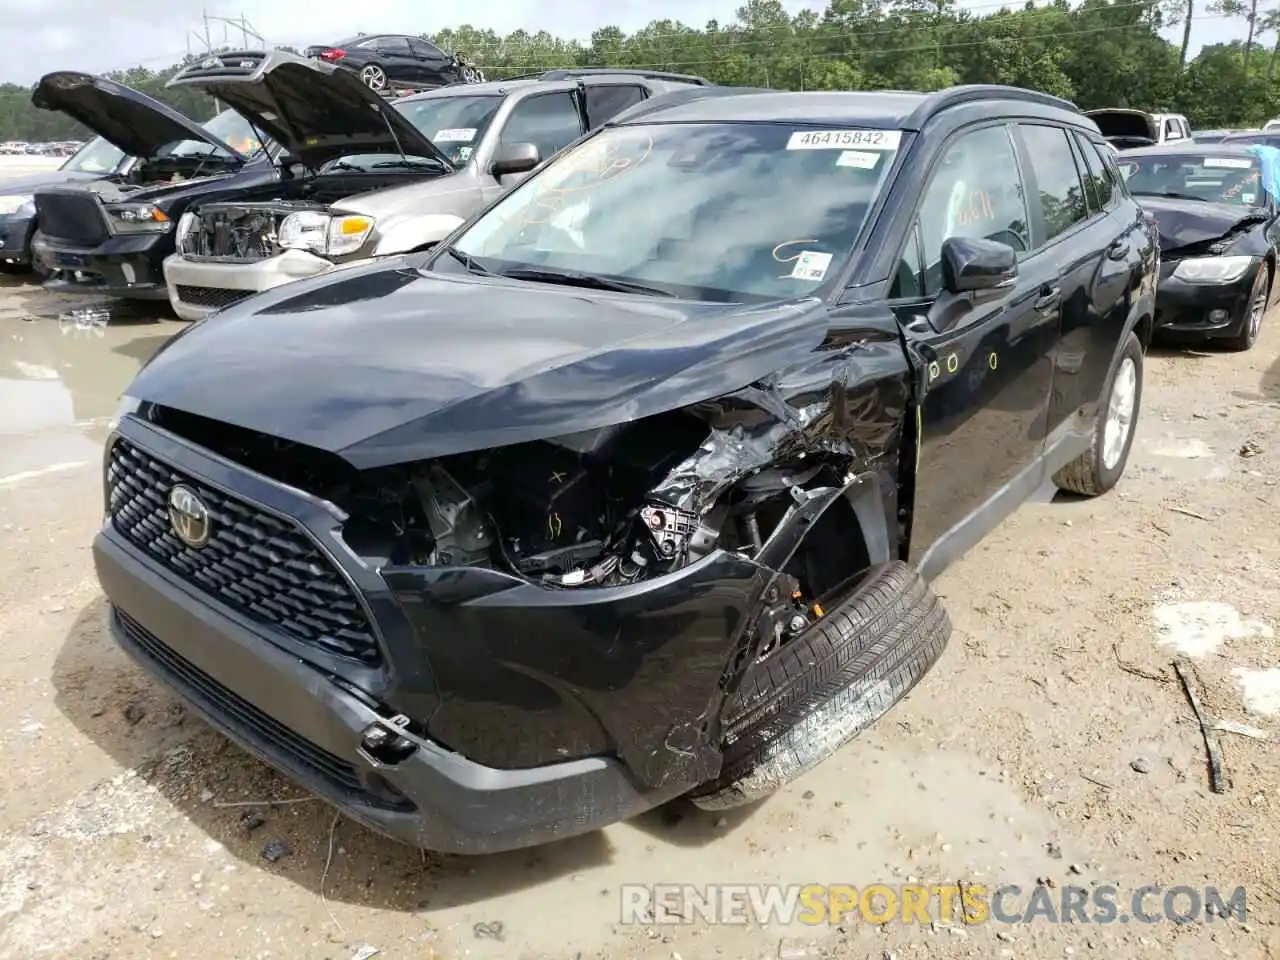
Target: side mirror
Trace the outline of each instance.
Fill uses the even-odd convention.
[[[539,165],[541,161],[540,151],[535,144],[526,142],[506,144],[500,148],[491,166],[491,172],[496,177],[529,172]]]
[[[1010,285],[1017,276],[1017,256],[1013,248],[1005,244],[986,239],[953,237],[945,240],[941,248],[944,287],[955,294],[996,289]]]

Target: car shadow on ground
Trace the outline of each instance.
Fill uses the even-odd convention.
[[[57,709],[89,740],[167,800],[183,818],[249,868],[271,872],[331,901],[408,912],[436,910],[475,904],[610,863],[615,849],[602,831],[525,850],[479,857],[426,853],[382,837],[345,818],[320,799],[307,799],[304,791],[203,723],[116,647],[106,626],[106,603],[100,596],[81,611],[55,660],[52,679]],[[720,838],[754,812],[755,807],[714,815],[677,802],[628,823],[665,843],[700,846]],[[293,800],[277,806],[246,805],[249,800]],[[266,856],[282,842],[289,851],[272,862]]]

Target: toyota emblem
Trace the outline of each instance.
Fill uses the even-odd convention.
[[[210,512],[194,491],[180,483],[171,489],[168,496],[168,514],[171,527],[178,538],[190,548],[199,549],[208,544],[211,533]]]

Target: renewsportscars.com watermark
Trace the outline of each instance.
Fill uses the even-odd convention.
[[[1184,924],[1231,918],[1243,923],[1247,920],[1246,891],[1242,886],[1226,892],[1213,887],[1143,885],[1126,894],[1114,885],[1081,886],[948,884],[873,884],[861,888],[849,885],[685,884],[627,885],[621,887],[621,922],[644,924],[718,923],[831,925],[859,921],[870,924],[994,923],[1011,924],[1051,923],[1117,924],[1170,922]]]

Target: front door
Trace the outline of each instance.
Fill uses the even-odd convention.
[[[932,577],[994,526],[1041,482],[1046,411],[1052,382],[1052,352],[1058,336],[1061,300],[1058,270],[1051,258],[1034,255],[1022,174],[1009,127],[995,123],[959,132],[945,147],[931,175],[894,284],[893,303],[913,351],[921,358],[925,372],[910,550],[911,559]],[[1007,244],[1018,253],[1018,277],[1007,290],[960,296],[943,289],[942,244],[949,237],[984,238]]]

